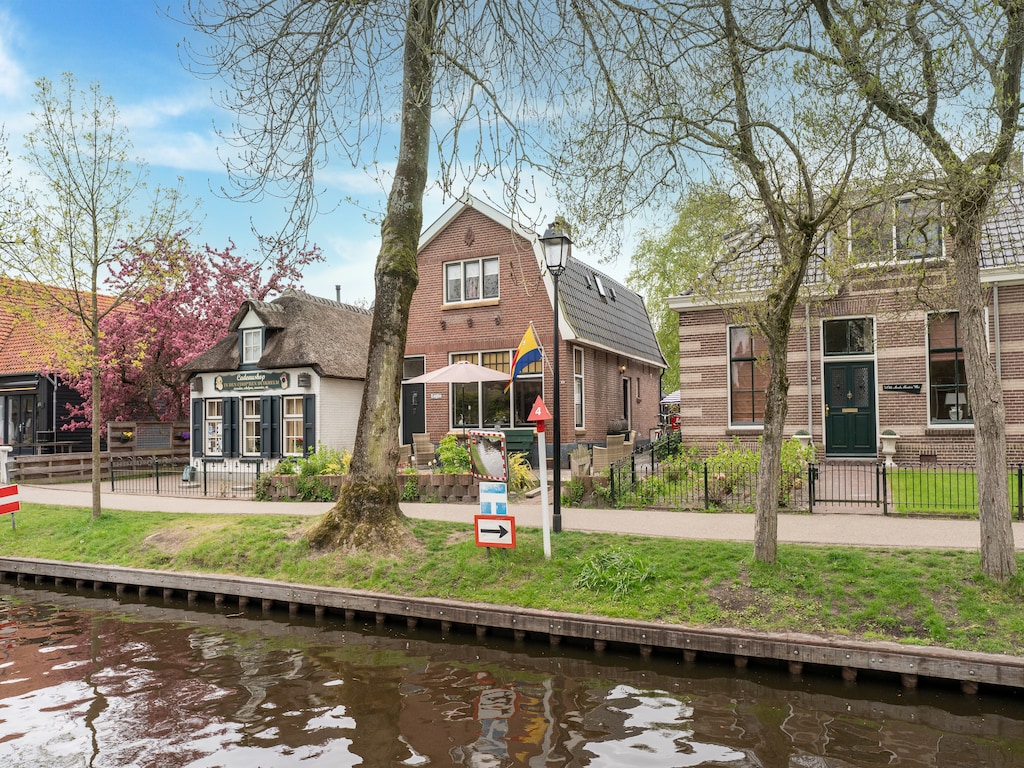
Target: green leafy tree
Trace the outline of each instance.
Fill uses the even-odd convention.
[[[97,83],[80,92],[73,75],[64,75],[58,88],[45,78],[37,81],[35,127],[26,135],[24,160],[30,172],[19,189],[19,232],[7,249],[11,275],[39,284],[32,287],[33,301],[62,317],[61,330],[66,333],[55,345],[57,367],[73,375],[88,375],[93,424],[102,423],[100,338],[103,320],[137,296],[147,282],[145,275],[120,286],[116,294],[99,295],[110,269],[116,267],[124,247],[139,247],[173,234],[183,219],[180,190],[146,189],[147,166],[130,156],[132,146],[113,100],[103,95]],[[100,516],[100,429],[92,429],[92,517]]]
[[[713,263],[723,260],[727,235],[743,224],[741,202],[731,196],[722,184],[699,183],[687,190],[673,212],[674,220],[670,228],[663,232],[645,232],[632,256],[627,281],[632,288],[645,296],[658,341],[669,366],[663,377],[663,390],[673,391],[679,388],[679,314],[668,307],[667,298],[693,289],[699,278]]]
[[[1003,0],[987,3],[948,3],[941,0],[896,0],[868,4],[854,0],[812,0],[814,12],[823,27],[827,41],[815,48],[820,59],[847,73],[849,88],[877,110],[893,128],[914,140],[934,164],[928,183],[944,210],[948,230],[953,290],[963,336],[964,357],[975,428],[982,569],[992,577],[1005,582],[1017,572],[1006,475],[1006,416],[999,373],[988,348],[985,292],[980,281],[982,224],[993,209],[1020,130],[1022,67],[1024,59],[1024,2]]]

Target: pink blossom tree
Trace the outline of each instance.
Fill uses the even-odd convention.
[[[182,367],[225,335],[232,317],[245,299],[263,299],[299,285],[304,267],[324,259],[317,246],[299,252],[278,248],[260,263],[237,254],[233,243],[218,251],[208,245],[195,250],[182,233],[135,252],[123,244],[121,261],[107,282],[115,294],[121,285],[143,282],[146,287],[139,299],[106,316],[101,326],[101,388],[105,419],[177,421],[188,419],[187,377]],[[71,386],[83,395],[83,404],[69,408],[71,417],[65,430],[91,426],[90,383],[88,374],[69,378]]]

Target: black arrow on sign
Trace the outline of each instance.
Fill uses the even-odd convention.
[[[487,529],[481,528],[479,533],[486,534],[498,534],[499,538],[502,538],[507,535],[509,531],[503,526],[499,525],[499,529]]]

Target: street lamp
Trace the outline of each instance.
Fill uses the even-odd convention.
[[[554,378],[553,439],[553,469],[554,481],[552,530],[556,533],[561,532],[561,426],[559,348],[559,278],[566,268],[571,252],[572,241],[562,228],[561,224],[557,222],[549,225],[541,238],[546,266],[553,278],[554,344],[553,370]]]

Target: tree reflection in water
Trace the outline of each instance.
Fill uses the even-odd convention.
[[[681,660],[606,655],[493,639],[327,623],[251,613],[251,620],[212,608],[197,610],[4,586],[0,591],[0,765],[35,766],[245,767],[258,766],[598,766],[838,768],[897,765],[908,768],[1018,765],[1024,750],[1024,706],[1018,693],[986,690],[974,698],[928,686],[901,692],[894,683],[845,685],[828,677],[794,677],[754,668],[741,673],[709,662],[686,666]]]

